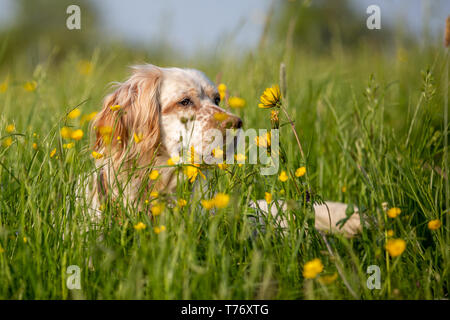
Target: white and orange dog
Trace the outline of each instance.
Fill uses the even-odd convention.
[[[99,205],[105,195],[115,198],[120,193],[129,201],[139,204],[140,198],[147,199],[152,190],[170,193],[175,191],[177,180],[174,167],[165,166],[169,159],[180,155],[183,149],[194,148],[196,152],[205,153],[208,144],[206,132],[210,129],[219,129],[225,134],[226,129],[243,127],[241,119],[219,106],[220,96],[216,86],[200,71],[191,69],[169,68],[162,68],[150,65],[133,66],[133,73],[127,81],[117,84],[116,90],[104,99],[103,107],[92,123],[92,130],[95,134],[93,148],[97,155],[95,162],[97,173],[91,193],[96,212],[100,216]],[[346,217],[346,204],[328,202],[323,205],[315,206],[315,225],[317,229],[342,233],[347,236],[353,236],[361,230],[359,213],[354,213],[341,229],[336,227],[336,222]],[[148,170],[135,170],[131,168],[148,168],[157,166],[160,176],[155,185],[145,185]],[[248,205],[257,208],[262,215],[268,214],[268,206],[264,199]],[[218,112],[227,114],[226,121],[217,121],[213,115]],[[276,206],[271,206],[271,215],[278,216]],[[284,211],[285,205],[280,202],[280,206]],[[188,135],[189,139],[179,139]]]

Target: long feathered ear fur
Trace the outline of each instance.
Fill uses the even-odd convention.
[[[111,160],[113,167],[117,167],[121,163],[126,163],[132,159],[139,159],[140,164],[146,165],[151,161],[160,141],[160,116],[159,91],[163,72],[158,67],[151,65],[133,66],[133,72],[130,78],[123,83],[119,84],[116,90],[104,99],[103,107],[92,123],[91,131],[95,132],[93,150]]]

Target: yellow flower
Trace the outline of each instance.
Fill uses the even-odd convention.
[[[323,284],[327,284],[326,285],[333,283],[338,277],[338,275],[335,271],[335,273],[331,275],[325,275],[318,278],[318,281]]]
[[[83,60],[78,63],[78,70],[80,74],[84,75],[88,75],[92,72],[93,66],[93,65],[90,61],[84,60]]]
[[[280,178],[278,179],[282,182],[284,182],[288,180],[288,176],[285,171],[282,171],[278,178]]]
[[[438,219],[434,219],[436,220],[432,220],[428,222],[428,228],[431,230],[436,230],[440,228],[441,226],[441,221]]]
[[[263,135],[255,137],[255,143],[258,147],[262,147],[266,148],[271,145],[271,135],[268,131],[265,135]]]
[[[112,111],[116,111],[121,109],[121,106],[119,105],[113,105],[115,106],[110,106],[110,108]]]
[[[391,257],[395,257],[401,255],[405,249],[406,247],[406,242],[402,239],[389,239],[385,247]]]
[[[191,183],[193,183],[198,175],[199,174],[201,175],[203,179],[207,179],[196,165],[188,165],[183,168],[184,175],[185,174]]]
[[[295,172],[296,177],[302,177],[306,172],[306,167],[302,166],[303,167],[298,168]]]
[[[108,126],[102,126],[98,128],[98,130],[100,134],[100,135],[104,136],[105,135],[110,135],[112,132],[112,127]]]
[[[228,115],[226,113],[222,112],[216,112],[215,114],[214,112],[214,116],[213,114],[215,120],[219,121],[223,121],[227,119],[228,117]]]
[[[138,230],[138,231],[142,230],[146,228],[146,225],[142,222],[137,223],[135,226],[134,224],[134,229]]]
[[[231,108],[235,108],[237,109],[244,108],[246,104],[246,102],[243,98],[237,97],[231,97],[228,99],[228,103]]]
[[[387,236],[390,237],[394,236],[394,231],[392,230],[388,230],[387,232]]]
[[[70,149],[74,147],[74,143],[72,142],[73,143],[63,144],[63,148],[66,149]]]
[[[14,131],[15,131],[15,125],[13,124],[9,124],[6,128],[6,132],[11,133]]]
[[[187,201],[183,199],[178,199],[178,205],[179,207],[183,207],[187,205]]]
[[[81,140],[84,134],[82,130],[80,129],[78,129],[74,131],[71,134],[71,138],[75,140]]]
[[[156,234],[158,234],[166,230],[166,227],[163,225],[159,227],[157,226],[156,225],[153,229]]]
[[[214,206],[214,200],[212,199],[210,200],[201,200],[201,203],[203,207],[207,210],[209,210],[213,208]]]
[[[235,158],[238,164],[239,162],[240,164],[245,163],[245,161],[247,157],[243,154],[242,154],[238,153],[240,154],[235,155]]]
[[[5,252],[5,248],[4,250],[0,245],[0,254]]]
[[[86,115],[83,115],[81,118],[81,124],[85,124],[83,123],[88,122],[92,120],[97,114],[97,112],[93,112]]]
[[[1,83],[0,84],[0,93],[3,93],[7,91],[8,87],[9,79],[7,78]]]
[[[401,209],[396,207],[394,207],[392,208],[387,211],[387,215],[391,218],[396,218],[397,216],[401,214]]]
[[[70,119],[74,119],[78,118],[81,114],[81,110],[78,108],[73,109],[72,111],[68,113],[67,117]]]
[[[179,156],[175,156],[170,158],[169,158],[167,162],[167,164],[172,166],[178,163],[180,159],[180,157]]]
[[[347,187],[346,186],[342,186],[341,190],[343,194],[344,193],[347,191]]]
[[[278,85],[275,85],[270,88],[266,88],[260,98],[261,103],[257,104],[259,108],[267,108],[278,107],[280,103],[281,95],[281,93]]]
[[[103,158],[103,154],[99,153],[95,151],[94,152],[93,150],[92,155],[93,158],[98,160],[99,159]]]
[[[229,166],[227,164],[223,163],[219,164],[218,163],[218,167],[222,170],[224,170]]]
[[[51,151],[50,155],[51,159],[56,153],[56,148],[55,148]]]
[[[159,172],[156,170],[152,170],[149,176],[150,179],[152,180],[156,180],[159,176]]]
[[[138,134],[134,133],[134,140],[136,144],[138,144],[143,140],[143,136],[142,134]]]
[[[151,197],[153,198],[157,198],[159,195],[160,194],[156,191],[152,191],[150,194]]]
[[[272,202],[272,195],[271,193],[265,192],[265,199],[268,204]]]
[[[28,240],[27,237],[23,237],[23,242],[26,243],[27,243]]]
[[[220,97],[221,101],[222,100],[224,99],[226,94],[227,88],[225,84],[221,83],[220,85],[219,83],[218,90]]]
[[[71,138],[72,133],[72,129],[68,127],[63,127],[62,129],[61,127],[60,133],[62,138],[67,140]]]
[[[317,275],[323,271],[323,265],[320,259],[316,258],[308,262],[304,265],[303,272],[303,276],[308,279],[314,279]]]
[[[164,208],[164,204],[162,203],[158,203],[156,202],[152,205],[151,209],[152,215],[155,216],[159,215],[163,212]]]
[[[4,139],[2,144],[3,144],[4,147],[8,147],[12,145],[13,141],[14,140],[10,137],[8,137]]]
[[[271,111],[271,116],[270,118],[271,122],[276,123],[278,123],[279,122],[278,111],[274,110]]]
[[[33,143],[32,146],[33,149],[36,150],[37,150],[38,147],[36,143]]]
[[[223,150],[219,148],[216,148],[212,150],[213,156],[218,159],[223,159]]]
[[[222,193],[217,193],[213,200],[215,206],[220,209],[220,208],[224,208],[228,206],[230,198],[229,195]]]
[[[36,81],[33,80],[33,81],[26,82],[23,87],[24,87],[25,90],[29,92],[35,91],[37,87],[37,85]]]

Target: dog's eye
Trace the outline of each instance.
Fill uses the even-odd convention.
[[[216,96],[214,99],[215,104],[218,105],[219,105],[220,101],[221,101],[220,96]]]
[[[188,98],[186,98],[181,101],[179,103],[184,106],[187,106],[192,104],[192,101]]]

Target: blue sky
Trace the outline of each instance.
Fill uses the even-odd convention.
[[[225,1],[191,0],[187,1],[179,0],[152,1],[140,0],[90,0],[99,10],[102,28],[109,34],[131,43],[151,43],[162,38],[177,49],[190,52],[215,46],[228,35],[232,35],[237,48],[249,48],[256,44],[261,33],[265,16],[272,0],[229,0]],[[355,10],[366,16],[366,7],[374,3],[381,7],[381,23],[389,25],[403,24],[409,30],[419,35],[423,27],[422,23],[428,13],[428,18],[430,30],[435,33],[441,32],[446,16],[450,14],[450,1],[446,0],[352,0]],[[0,0],[0,27],[9,24],[14,18],[14,0]]]

